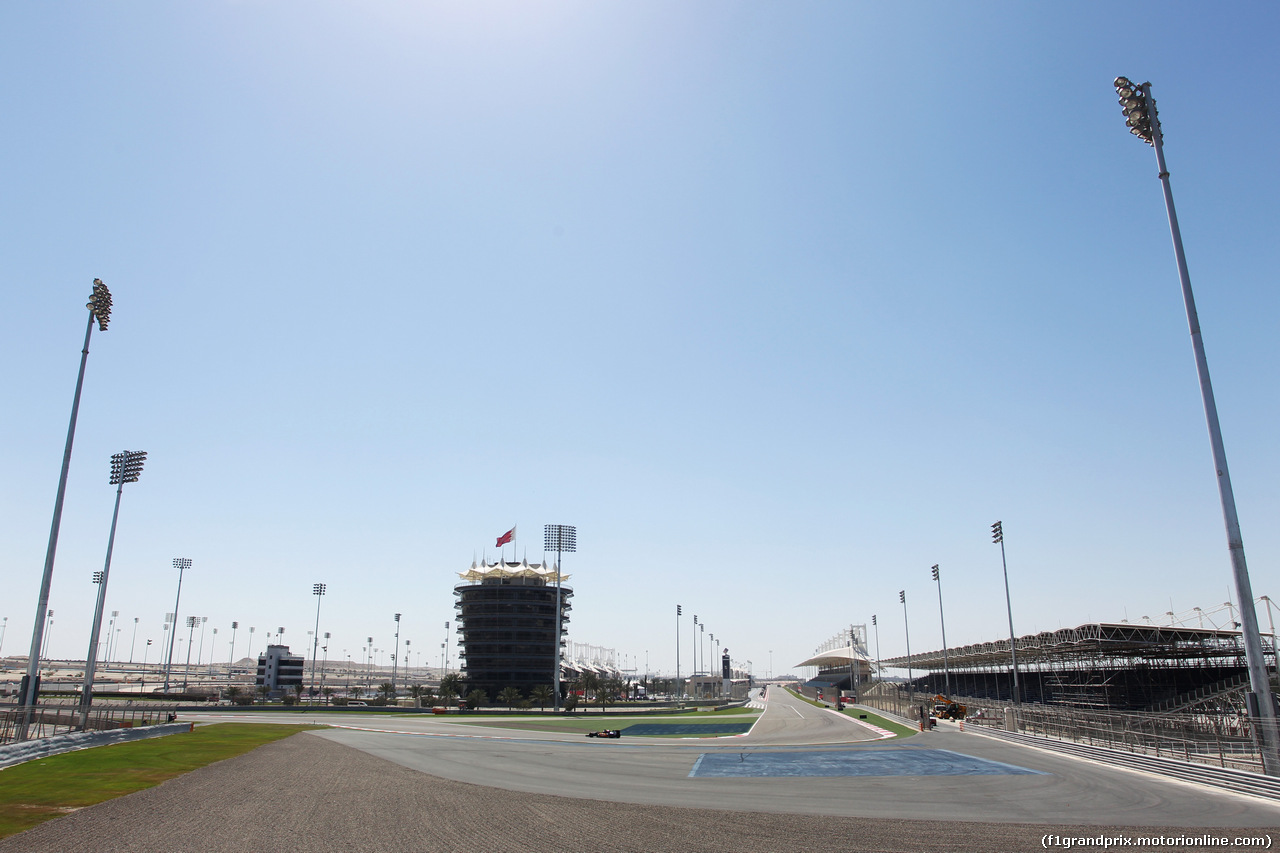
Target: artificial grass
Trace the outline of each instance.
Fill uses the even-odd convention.
[[[194,769],[248,752],[259,746],[319,726],[239,723],[223,723],[197,727],[195,731],[60,754],[0,770],[0,837],[11,835],[72,811],[153,786]]]

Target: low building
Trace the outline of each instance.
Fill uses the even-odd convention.
[[[291,691],[303,684],[305,662],[303,657],[291,654],[288,646],[278,645],[269,645],[264,653],[258,656],[256,682],[257,687],[267,686],[270,695]]]

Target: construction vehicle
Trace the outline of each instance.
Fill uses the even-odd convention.
[[[939,719],[963,720],[965,716],[968,708],[964,705],[953,701],[941,694],[934,696],[933,715]]]

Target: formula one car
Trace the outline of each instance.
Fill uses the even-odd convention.
[[[601,731],[593,731],[586,734],[587,737],[616,739],[621,737],[621,730],[603,730]]]

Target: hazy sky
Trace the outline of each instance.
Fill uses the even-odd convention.
[[[1007,633],[999,554],[988,525],[1004,521],[1017,632],[1218,607],[1233,593],[1212,463],[1153,153],[1127,131],[1110,82],[1118,73],[1154,83],[1256,594],[1275,594],[1280,553],[1278,136],[1280,6],[1258,3],[584,3],[76,2],[0,5],[0,156],[2,433],[8,461],[0,513],[0,617],[9,617],[2,655],[27,653],[92,280],[100,276],[116,296],[110,329],[93,336],[52,592],[52,654],[84,657],[114,497],[108,458],[126,448],[151,453],[141,482],[125,487],[106,609],[121,611],[123,657],[138,617],[137,660],[173,605],[176,556],[191,557],[179,614],[207,616],[225,660],[231,620],[256,628],[255,651],[277,626],[297,651],[316,619],[312,583],[328,584],[319,630],[332,632],[330,658],[391,645],[394,612],[404,613],[402,636],[436,665],[459,573],[517,523],[520,554],[539,561],[544,523],[576,524],[580,550],[564,560],[576,592],[569,637],[628,653],[639,669],[674,670],[675,605],[684,605],[682,670],[688,671],[691,614],[758,673],[787,671],[839,630],[879,615],[882,656],[904,653],[901,588],[908,593],[913,651],[941,646],[933,563],[941,564],[951,645],[994,640]]]

